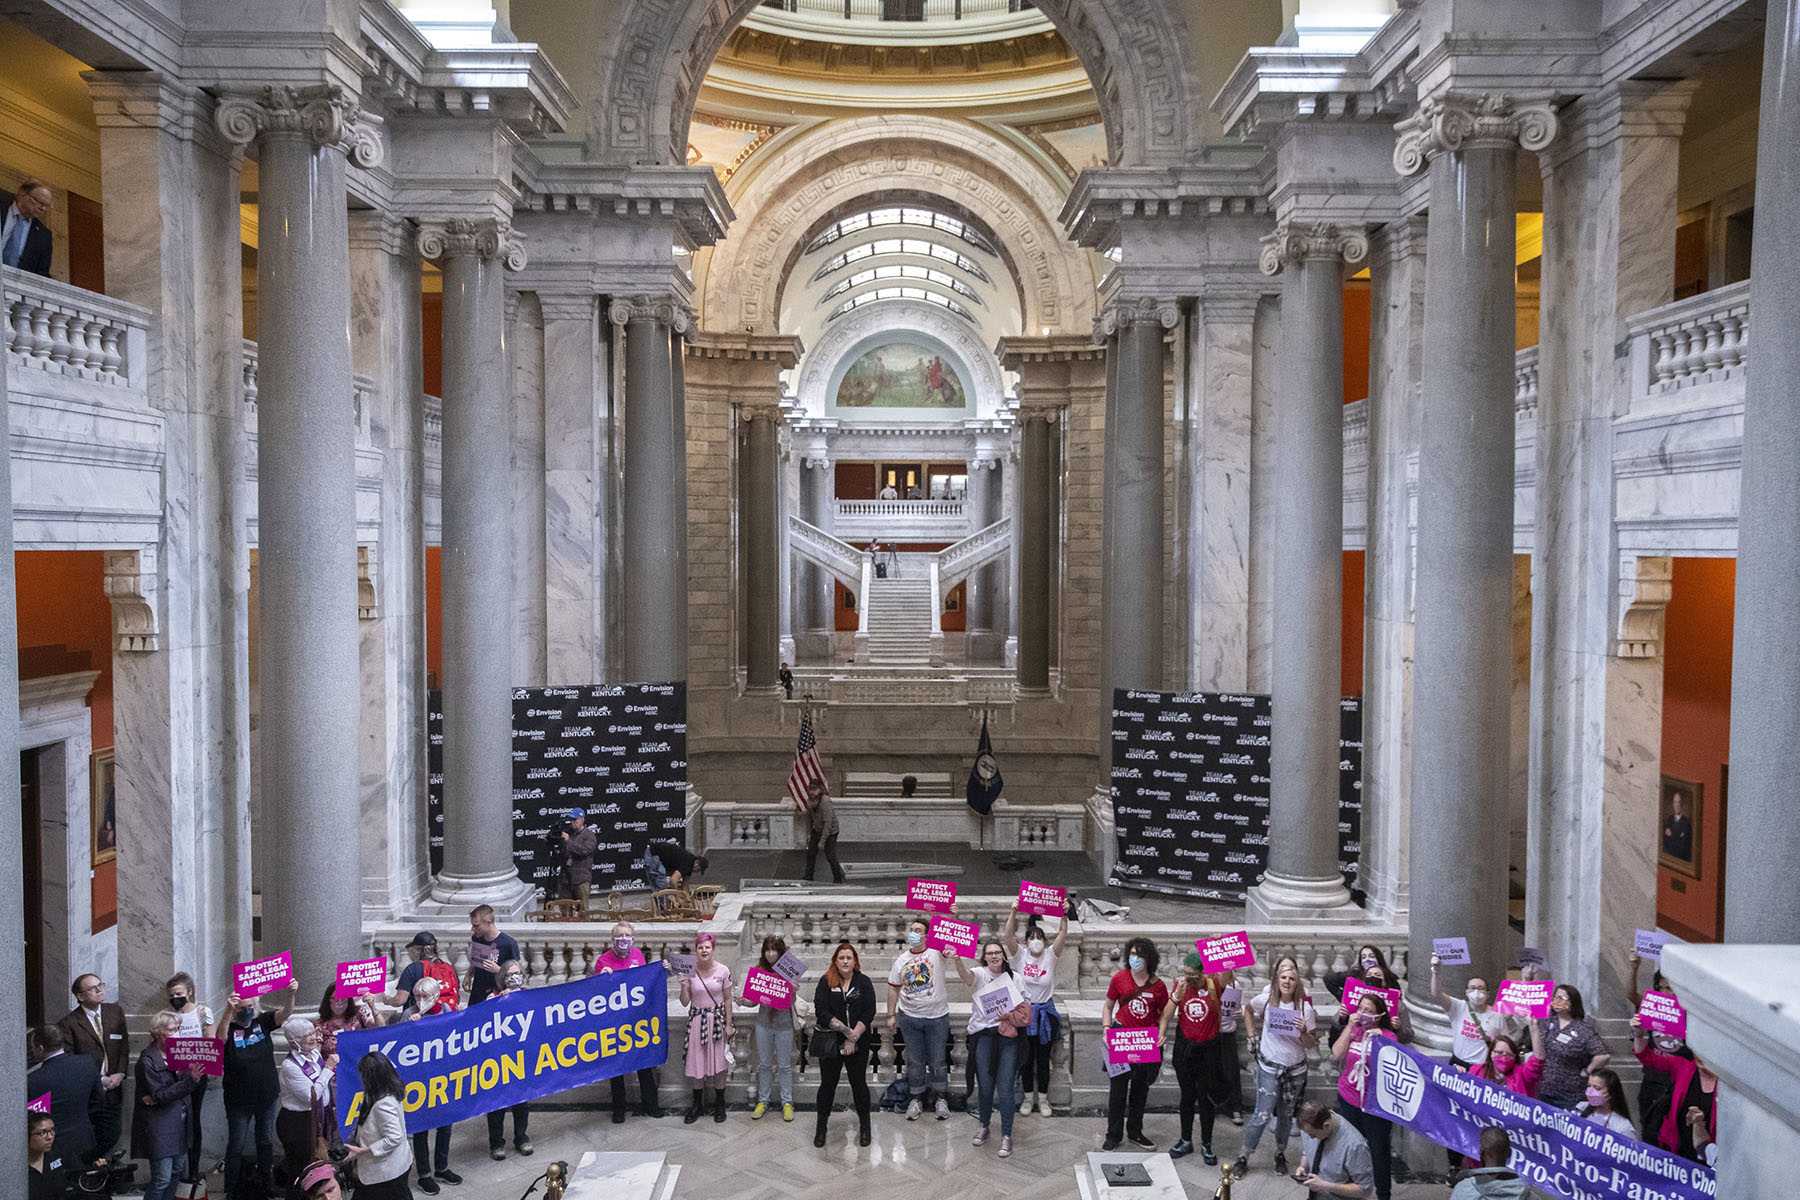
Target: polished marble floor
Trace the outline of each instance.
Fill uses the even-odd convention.
[[[746,1110],[733,1109],[723,1124],[708,1118],[687,1126],[675,1115],[656,1121],[634,1116],[623,1125],[612,1125],[605,1111],[538,1111],[530,1119],[535,1156],[492,1163],[487,1152],[485,1122],[471,1120],[456,1127],[451,1165],[466,1178],[462,1187],[445,1187],[443,1200],[511,1200],[521,1196],[551,1160],[578,1162],[584,1151],[661,1150],[682,1167],[676,1200],[831,1200],[945,1200],[971,1194],[986,1200],[1038,1200],[1076,1196],[1073,1166],[1100,1143],[1104,1123],[1095,1117],[1017,1117],[1014,1156],[997,1159],[998,1130],[985,1148],[971,1146],[974,1118],[958,1113],[942,1123],[927,1117],[911,1124],[895,1113],[875,1113],[873,1146],[858,1148],[854,1113],[834,1113],[826,1149],[812,1147],[813,1114],[802,1110],[790,1126],[782,1123],[778,1107],[754,1123]],[[1266,1137],[1254,1171],[1233,1189],[1236,1200],[1304,1200],[1292,1179],[1273,1174],[1270,1159],[1271,1139]],[[1190,1198],[1212,1197],[1218,1185],[1220,1167],[1206,1167],[1196,1154],[1176,1164]],[[1442,1183],[1395,1184],[1394,1200],[1440,1200],[1447,1192]],[[1176,1115],[1152,1113],[1145,1129],[1165,1151],[1178,1130]],[[1236,1154],[1242,1131],[1221,1118],[1214,1143],[1226,1166]]]

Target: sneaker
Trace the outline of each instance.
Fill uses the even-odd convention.
[[[767,1103],[763,1101],[758,1101],[753,1108],[751,1114],[751,1120],[759,1120],[764,1116],[767,1109]]]
[[[506,1157],[506,1153],[504,1147],[494,1147],[490,1149],[490,1156],[492,1160],[497,1162],[504,1161]]]
[[[1113,1137],[1107,1137],[1102,1143],[1101,1148],[1103,1152],[1111,1152],[1117,1150],[1120,1145],[1120,1139]]]
[[[1009,1135],[1003,1135],[1001,1139],[1000,1148],[998,1152],[998,1157],[1003,1158],[1010,1157],[1013,1149],[1013,1138]]]
[[[1218,1157],[1210,1144],[1203,1144],[1201,1148],[1203,1162],[1207,1165],[1214,1166],[1219,1162]]]
[[[986,1144],[990,1136],[990,1130],[989,1126],[984,1125],[979,1127],[972,1139],[971,1144],[978,1147]]]
[[[923,1113],[921,1099],[915,1096],[910,1101],[905,1111],[905,1119],[909,1121],[917,1121]]]
[[[441,1182],[453,1185],[459,1185],[463,1182],[463,1178],[453,1171],[443,1167],[435,1172],[436,1179]]]
[[[784,1103],[782,1106],[782,1121],[791,1123],[795,1118],[795,1111],[792,1103]]]
[[[943,1096],[937,1098],[935,1105],[935,1111],[936,1119],[940,1121],[948,1120],[951,1114],[947,1101]]]
[[[1284,1175],[1288,1174],[1288,1166],[1286,1157],[1284,1152],[1278,1151],[1275,1156],[1274,1161],[1274,1169],[1277,1174]]]
[[[1242,1127],[1245,1119],[1242,1111],[1233,1111],[1227,1115],[1231,1123],[1235,1126]]]
[[[1127,1133],[1127,1139],[1133,1144],[1145,1149],[1153,1149],[1155,1145],[1154,1141],[1145,1136],[1142,1132]]]
[[[1039,1099],[1037,1109],[1038,1114],[1045,1117],[1053,1115],[1052,1105],[1049,1097],[1046,1092]]]
[[[530,1157],[534,1152],[534,1148],[532,1143],[528,1137],[521,1137],[516,1142],[516,1148],[518,1153],[522,1156]]]
[[[430,1176],[422,1176],[419,1181],[420,1190],[425,1194],[430,1195],[437,1195],[441,1190],[436,1179]]]
[[[1179,1159],[1193,1152],[1194,1146],[1190,1140],[1184,1138],[1177,1141],[1169,1150],[1170,1159]]]
[[[1250,1159],[1245,1155],[1240,1154],[1237,1161],[1231,1164],[1231,1178],[1240,1180],[1250,1173]]]

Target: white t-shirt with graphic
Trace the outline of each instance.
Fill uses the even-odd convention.
[[[1245,1003],[1260,1023],[1259,1038],[1259,1053],[1268,1063],[1283,1067],[1296,1066],[1305,1061],[1306,1051],[1298,1037],[1272,1031],[1265,1016],[1270,1003],[1269,991],[1265,989],[1253,996]],[[1302,1001],[1300,1006],[1304,1030],[1315,1033],[1317,1029],[1316,1013],[1310,1002]],[[1293,1008],[1291,1004],[1282,1007]]]
[[[1447,1009],[1452,1035],[1452,1055],[1461,1062],[1479,1064],[1486,1060],[1490,1043],[1494,1038],[1513,1035],[1517,1027],[1513,1019],[1491,1009],[1478,1013],[1473,1013],[1464,999],[1450,998]]]
[[[919,953],[904,952],[897,957],[890,970],[888,983],[900,989],[898,1008],[901,1013],[916,1019],[929,1019],[947,1017],[949,1009],[943,957],[938,950],[925,950]]]
[[[1049,1003],[1053,994],[1056,959],[1054,948],[1050,943],[1046,943],[1043,950],[1034,956],[1025,944],[1021,942],[1018,954],[1016,973],[1026,1000],[1034,1004]]]

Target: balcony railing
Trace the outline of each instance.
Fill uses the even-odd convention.
[[[965,502],[961,500],[838,500],[836,504],[838,517],[893,517],[962,519],[965,515]]]
[[[142,308],[41,276],[6,268],[0,271],[3,282],[6,344],[9,368],[81,381],[142,396],[146,388],[148,312]]]
[[[923,21],[960,20],[1031,11],[1036,7],[1030,0],[765,0],[761,7],[800,15],[854,20]]]

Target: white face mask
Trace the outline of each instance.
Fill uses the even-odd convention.
[[[1477,989],[1471,989],[1466,993],[1467,1002],[1471,1008],[1479,1009],[1487,1003],[1488,995],[1486,991]]]
[[[1045,946],[1045,942],[1040,938],[1032,938],[1027,943],[1029,951],[1034,955],[1042,952]]]

